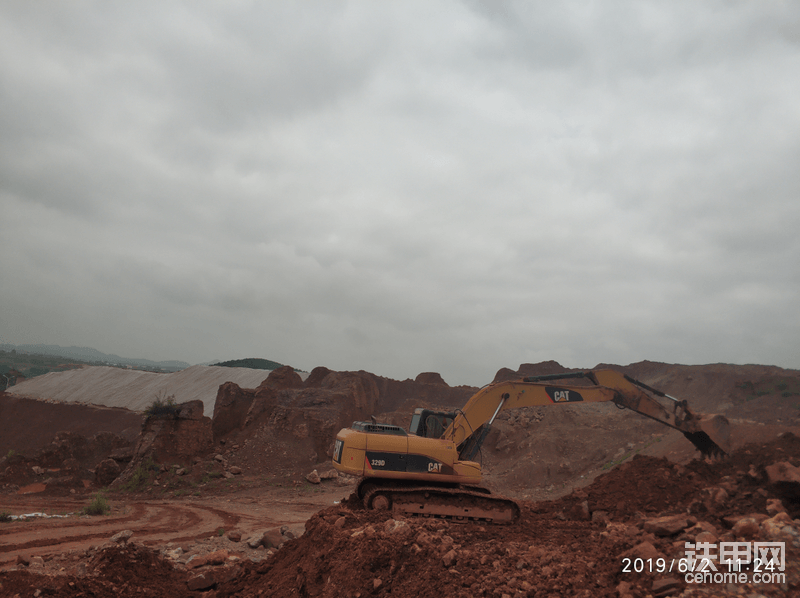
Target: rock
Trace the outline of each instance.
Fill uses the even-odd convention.
[[[644,531],[660,536],[672,536],[677,534],[684,530],[688,525],[688,521],[686,517],[681,515],[675,515],[646,519],[643,524]]]
[[[185,565],[187,569],[194,569],[202,567],[207,564],[206,557],[199,555],[193,555],[186,561]]]
[[[741,519],[733,526],[732,531],[735,537],[749,540],[754,538],[758,535],[760,528],[759,522],[751,517],[745,517]]]
[[[768,514],[760,513],[752,513],[745,515],[739,515],[727,516],[723,517],[723,521],[729,526],[733,528],[738,521],[744,518],[751,518],[760,524],[763,521],[769,518]]]
[[[662,556],[650,541],[643,541],[622,554],[623,557],[629,557],[633,559],[640,558],[644,560],[651,559],[655,560]]]
[[[209,565],[214,565],[216,566],[224,564],[227,560],[229,555],[228,551],[224,549],[221,549],[210,553],[205,556],[206,562]]]
[[[385,533],[399,537],[410,536],[412,533],[412,528],[404,521],[400,520],[388,519],[384,526],[384,531]]]
[[[306,480],[313,484],[319,484],[321,483],[321,479],[316,469],[310,473],[306,476]]]
[[[45,473],[45,469],[41,467],[37,466],[33,466],[32,469],[33,473],[37,475],[42,475]]]
[[[246,542],[246,543],[251,549],[255,549],[262,545],[263,538],[266,532],[261,532],[251,536]]]
[[[373,591],[377,592],[381,587],[383,584],[382,580],[380,578],[377,578],[373,579]]]
[[[337,528],[341,528],[345,525],[346,521],[346,517],[342,516],[341,516],[335,521],[334,526]]]
[[[35,556],[31,558],[30,557],[30,561],[29,566],[32,568],[43,568],[44,566],[44,559],[40,556]]]
[[[240,475],[242,474],[242,470],[240,467],[236,466],[232,466],[229,468],[229,472],[234,475]]]
[[[718,505],[723,505],[729,500],[729,495],[727,491],[723,488],[718,488],[713,490],[711,496],[714,503]]]
[[[242,537],[242,535],[240,531],[236,530],[232,530],[227,533],[227,537],[230,541],[235,542],[240,542]]]
[[[190,591],[204,590],[210,588],[215,584],[215,580],[212,574],[204,572],[190,578],[187,582],[187,586]]]
[[[121,469],[118,463],[113,459],[108,458],[100,462],[95,469],[95,478],[99,486],[108,486],[120,475]]]
[[[185,468],[180,468],[176,470],[175,474],[178,476],[182,476],[186,475],[187,471]]]
[[[451,549],[442,557],[442,561],[445,568],[449,568],[456,564],[457,558],[457,554],[455,549]]]
[[[227,471],[223,474],[226,479],[231,479],[235,477],[235,476],[232,472],[228,471]]]
[[[279,548],[287,540],[279,528],[274,528],[264,532],[262,535],[262,544],[267,548]]]
[[[183,552],[182,548],[178,547],[178,548],[164,551],[164,556],[174,561],[179,559]]]
[[[608,524],[609,520],[608,512],[600,510],[599,511],[595,511],[591,513],[591,522],[597,522],[603,524]]]
[[[779,512],[774,517],[762,521],[760,527],[760,534],[762,538],[771,541],[792,541],[800,535],[797,530],[797,526],[786,512]]]
[[[717,530],[714,525],[708,522],[704,521],[698,521],[693,529],[697,529],[698,533],[702,531],[709,532],[716,535],[717,534]]]
[[[339,478],[339,473],[336,469],[331,469],[326,471],[319,474],[320,479],[324,481],[325,480],[335,480]]]
[[[215,460],[218,462],[222,463],[226,460],[225,459],[224,455],[220,454],[216,454],[214,457],[214,461]]]
[[[765,468],[769,482],[773,484],[789,483],[794,484],[800,484],[800,468],[794,466],[788,462],[777,462]]]
[[[134,533],[130,530],[123,530],[112,536],[110,541],[118,544],[123,543],[127,543],[130,538]]]
[[[767,503],[766,507],[767,513],[774,517],[777,513],[786,512],[786,510],[781,500],[775,498],[773,499],[767,499]]]
[[[30,558],[21,554],[19,554],[16,560],[17,565],[29,566],[30,564]]]

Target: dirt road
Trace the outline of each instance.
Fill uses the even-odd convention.
[[[183,544],[237,530],[245,540],[252,533],[286,525],[298,537],[309,517],[321,509],[333,505],[351,492],[348,487],[319,487],[313,492],[279,488],[275,489],[254,488],[234,495],[160,500],[133,498],[124,494],[108,495],[111,512],[104,516],[86,516],[79,513],[90,501],[90,497],[69,498],[28,495],[3,495],[0,510],[16,516],[33,513],[44,513],[48,517],[31,517],[0,526],[0,571],[16,564],[18,557],[42,556],[46,561],[48,557],[83,550],[105,543],[117,532],[130,529],[138,542],[147,545]]]

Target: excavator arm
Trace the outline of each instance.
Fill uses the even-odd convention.
[[[729,433],[727,420],[722,416],[700,416],[691,411],[686,402],[674,398],[614,370],[595,370],[586,372],[531,377],[488,385],[472,397],[441,436],[456,443],[460,460],[471,461],[479,451],[496,417],[501,411],[523,407],[588,402],[612,402],[620,408],[627,408],[680,431],[704,454],[722,454],[728,452]],[[582,383],[568,383],[579,379]]]

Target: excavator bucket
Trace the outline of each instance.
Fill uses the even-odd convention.
[[[730,452],[730,425],[726,417],[722,415],[704,415],[699,417],[699,421],[696,422],[700,430],[692,433],[683,432],[687,439],[690,440],[701,453],[706,456],[721,456]]]

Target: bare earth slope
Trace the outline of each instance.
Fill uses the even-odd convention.
[[[26,455],[32,455],[50,443],[58,432],[74,432],[86,437],[92,436],[99,432],[110,432],[121,436],[132,443],[136,441],[141,427],[142,415],[126,409],[90,406],[90,405],[48,402],[10,395],[0,392],[0,455],[5,455],[11,451]]]

